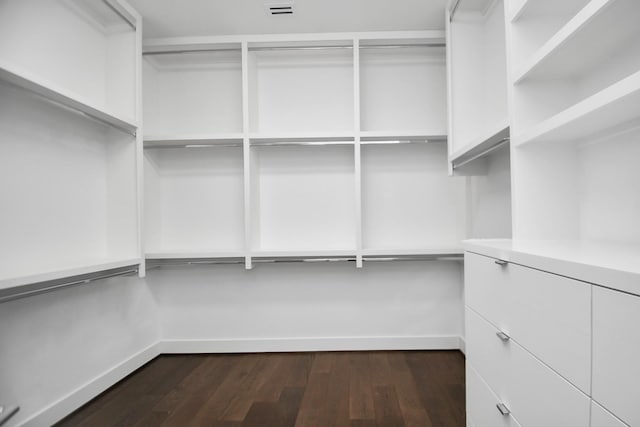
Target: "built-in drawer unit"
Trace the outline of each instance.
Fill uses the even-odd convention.
[[[639,330],[640,320],[640,297],[600,287],[594,285],[593,290],[593,376],[592,395],[593,399],[630,426],[640,426],[640,334]]]
[[[492,391],[483,379],[479,375],[474,368],[467,364],[466,371],[466,385],[467,427],[518,427],[520,426],[514,418],[509,413],[507,408]]]
[[[590,398],[544,364],[528,351],[505,335],[467,306],[466,310],[467,356],[468,363],[483,378],[499,399],[493,406],[500,403],[504,404],[517,420],[524,426],[587,426],[589,422],[589,414]]]
[[[526,349],[585,393],[590,394],[591,302],[591,290],[589,284],[489,257],[467,252],[465,256],[465,285],[466,305],[490,322],[497,330]]]

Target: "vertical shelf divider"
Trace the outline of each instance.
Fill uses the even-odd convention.
[[[361,154],[360,131],[361,126],[360,103],[360,39],[354,38],[353,43],[354,97],[354,128],[355,132],[354,145],[354,155],[355,169],[354,178],[355,192],[356,214],[356,268],[363,268],[363,259],[362,216],[362,191]]]
[[[135,47],[136,56],[135,63],[135,121],[138,125],[136,136],[136,160],[136,186],[137,198],[136,202],[137,218],[137,234],[136,238],[137,244],[137,252],[140,259],[140,264],[138,270],[138,276],[143,279],[146,275],[146,267],[144,229],[144,147],[143,109],[142,70],[143,65],[142,60],[142,18],[136,10],[125,4],[127,11],[134,17],[136,30],[135,39],[136,46]]]
[[[250,157],[251,151],[249,135],[250,130],[249,127],[250,120],[249,119],[249,76],[248,78],[249,67],[248,42],[243,40],[241,49],[242,51],[242,101],[243,123],[243,160],[244,192],[244,237],[245,269],[252,269],[251,247],[252,237],[251,223],[252,219],[251,210],[251,159]]]

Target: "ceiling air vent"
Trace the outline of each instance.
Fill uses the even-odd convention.
[[[293,14],[293,3],[279,3],[277,4],[265,4],[267,11],[270,15],[289,15]]]

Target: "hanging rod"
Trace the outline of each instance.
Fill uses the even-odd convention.
[[[249,51],[282,51],[305,50],[316,50],[353,49],[353,45],[319,45],[317,46],[257,46],[248,48]],[[160,55],[205,52],[240,52],[242,48],[226,48],[205,47],[201,48],[194,48],[174,49],[143,51],[143,56],[150,55]],[[426,43],[394,44],[360,45],[360,49],[391,49],[410,48],[433,47],[445,47],[447,44],[440,42],[424,42]]]
[[[363,257],[363,261],[368,262],[404,261],[459,261],[464,259],[464,256],[460,254],[439,254],[435,255],[416,255],[394,256],[367,256]]]
[[[249,144],[256,147],[261,146],[314,146],[337,145],[353,145],[355,141],[275,141],[263,142],[253,141]]]
[[[0,404],[0,426],[4,425],[9,419],[19,411],[20,407],[16,405],[6,405]]]
[[[450,22],[452,22],[455,14],[457,10],[459,5],[462,0],[456,0],[451,10],[449,18]]]
[[[34,283],[14,288],[0,290],[0,303],[13,300],[32,296],[72,286],[91,283],[96,281],[114,277],[134,274],[138,273],[138,264],[114,269],[103,270],[96,272],[48,281]]]
[[[510,143],[510,138],[506,137],[501,139],[494,144],[478,153],[460,162],[452,164],[453,169],[457,169],[479,158],[489,154],[494,151],[500,148],[504,145]]]

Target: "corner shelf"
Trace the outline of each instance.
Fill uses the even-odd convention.
[[[96,260],[90,261],[84,264],[77,264],[61,268],[52,268],[42,272],[34,274],[18,275],[2,278],[0,278],[0,289],[7,289],[42,282],[55,280],[107,270],[131,266],[140,264],[141,258],[124,258],[122,259],[112,259],[96,262]]]
[[[518,136],[515,142],[515,146],[522,146],[540,142],[549,141],[559,142],[573,140],[600,132],[632,121],[640,117],[640,70],[632,75],[618,82],[544,121],[530,130]]]
[[[53,103],[90,117],[101,122],[124,131],[130,134],[135,134],[137,126],[133,120],[127,119],[108,112],[93,105],[89,102],[67,91],[23,71],[19,71],[5,65],[0,65],[0,80],[26,90],[39,96]]]

